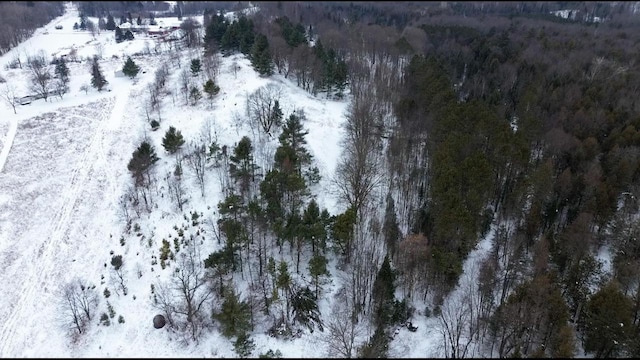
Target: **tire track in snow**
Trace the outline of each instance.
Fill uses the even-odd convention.
[[[16,331],[16,327],[20,325],[21,320],[28,316],[38,292],[46,284],[46,280],[56,264],[55,254],[61,241],[67,242],[70,220],[75,208],[80,200],[80,195],[96,169],[96,159],[104,159],[104,140],[109,130],[115,127],[121,121],[123,110],[128,100],[129,92],[122,92],[116,96],[115,103],[112,108],[110,117],[103,120],[91,138],[89,147],[84,153],[79,164],[73,171],[72,176],[61,207],[52,220],[53,228],[49,233],[50,234],[40,247],[37,254],[37,258],[33,259],[33,263],[43,265],[32,270],[26,278],[25,284],[18,297],[16,305],[0,333],[0,358],[20,356],[14,352],[15,346],[13,342]]]

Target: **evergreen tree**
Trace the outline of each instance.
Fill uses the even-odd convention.
[[[122,69],[123,74],[131,78],[132,79],[136,77],[140,70],[140,67],[134,62],[130,56],[128,56],[126,60]]]
[[[321,244],[324,249],[324,244],[326,237],[326,231],[324,227],[323,220],[321,217],[320,210],[314,198],[309,203],[307,209],[304,210],[302,221],[302,229],[303,237],[312,244],[312,252],[316,255],[317,245]]]
[[[343,213],[336,216],[331,227],[332,236],[334,244],[340,251],[341,254],[346,256],[349,260],[351,253],[350,255],[351,244],[353,240],[353,233],[356,220],[356,213],[354,207],[350,207]]]
[[[309,260],[309,274],[313,277],[314,281],[315,289],[315,298],[318,299],[319,293],[319,277],[325,275],[329,275],[327,268],[327,261],[326,257],[320,254],[316,254]]]
[[[61,58],[56,65],[55,69],[55,73],[58,78],[64,85],[65,91],[69,90],[68,89],[68,85],[70,80],[69,77],[69,70],[64,59],[65,58]]]
[[[268,123],[277,126],[281,126],[283,115],[282,109],[281,108],[279,104],[279,100],[276,99],[274,102],[274,105],[269,116],[269,118]]]
[[[246,358],[250,357],[251,353],[255,348],[255,344],[253,340],[249,338],[248,333],[243,333],[239,335],[234,343],[234,349],[237,354],[242,358]]]
[[[116,43],[120,43],[120,42],[124,41],[124,34],[121,29],[120,27],[116,27],[115,30],[115,39]]]
[[[394,200],[390,192],[387,196],[387,205],[385,211],[383,227],[382,231],[383,231],[385,241],[390,254],[393,259],[397,248],[397,244],[400,239],[401,233],[398,224],[395,208]]]
[[[201,63],[200,59],[192,59],[191,62],[190,69],[193,76],[197,76],[200,73],[201,69]]]
[[[302,167],[311,163],[312,157],[305,147],[306,143],[306,136],[309,132],[303,129],[301,121],[301,116],[292,113],[283,127],[283,131],[279,137],[280,147],[276,150],[275,159],[276,164],[282,169],[283,164],[287,164],[294,168],[299,176],[302,174]]]
[[[163,139],[162,140],[162,144],[165,150],[171,154],[176,153],[181,146],[185,143],[185,141],[180,131],[175,129],[172,125],[167,131]]]
[[[251,51],[250,55],[251,63],[255,70],[261,75],[265,76],[269,76],[273,74],[273,64],[269,50],[269,44],[267,39],[265,35],[259,34],[256,38]]]
[[[140,16],[141,15],[139,15],[136,21],[137,25],[140,25],[138,26],[142,25],[142,20]]]
[[[101,91],[109,82],[105,79],[99,64],[98,59],[95,55],[91,65],[91,85],[99,91]]]
[[[246,194],[249,189],[249,184],[253,181],[255,172],[257,168],[253,159],[253,146],[250,139],[245,135],[238,143],[233,150],[233,154],[229,157],[230,161],[229,171],[231,176],[235,179],[240,182],[240,189],[242,194]]]
[[[189,98],[191,99],[192,105],[196,105],[198,102],[202,97],[202,95],[198,87],[194,86],[193,86],[190,91],[189,94]]]
[[[129,162],[127,167],[129,171],[131,171],[133,175],[136,180],[136,185],[140,185],[144,183],[144,176],[152,165],[159,160],[156,154],[153,146],[147,141],[143,141],[139,147],[134,151],[132,157]]]
[[[319,330],[323,332],[323,326],[320,317],[320,313],[316,299],[312,291],[308,287],[304,287],[295,292],[292,296],[291,303],[291,309],[294,322],[297,322],[307,327],[312,333],[316,324]]]
[[[387,358],[389,342],[389,339],[384,330],[383,326],[377,326],[375,332],[370,338],[367,343],[363,344],[359,349],[358,356],[362,358]]]
[[[220,89],[218,85],[217,86],[213,80],[209,79],[210,80],[207,80],[203,86],[203,91],[208,95],[209,99],[212,99],[215,95],[219,93]]]
[[[212,316],[214,320],[219,321],[222,334],[226,337],[241,336],[239,335],[246,334],[251,328],[250,320],[251,314],[250,307],[246,301],[240,301],[239,297],[234,291],[233,287],[228,287],[224,295],[224,300],[219,312],[214,312]]]
[[[114,18],[111,14],[108,14],[107,19],[106,25],[105,26],[106,30],[112,31],[117,29],[116,24]]]
[[[622,293],[616,283],[609,283],[603,287],[589,299],[586,307],[584,323],[584,347],[585,351],[593,353],[597,358],[608,357],[613,357],[624,355],[624,350],[633,342],[637,341],[637,338],[632,337],[633,331],[633,305],[630,299]]]
[[[391,268],[388,255],[385,255],[385,257],[374,282],[372,292],[372,299],[374,306],[374,320],[378,326],[383,326],[391,324],[394,315],[395,281],[396,276],[394,272]]]

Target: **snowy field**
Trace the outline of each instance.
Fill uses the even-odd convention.
[[[182,227],[186,235],[202,241],[204,255],[216,249],[209,223],[221,199],[220,185],[213,171],[207,174],[205,197],[201,196],[195,176],[185,169],[188,200],[183,212],[177,211],[167,195],[165,178],[175,165],[174,157],[166,153],[161,144],[166,130],[172,125],[181,131],[188,144],[199,139],[207,123],[211,125],[220,144],[232,147],[245,134],[263,151],[255,156],[259,166],[271,161],[278,139],[259,139],[243,121],[246,96],[262,86],[272,83],[283,88],[282,108],[286,118],[294,109],[305,109],[308,146],[323,178],[312,190],[320,206],[335,214],[344,210],[333,195],[331,180],[340,151],[340,142],[348,99],[337,101],[312,96],[295,85],[295,81],[276,75],[268,79],[259,77],[241,54],[223,58],[216,82],[222,89],[212,103],[203,98],[197,106],[186,106],[180,95],[164,98],[160,130],[151,131],[144,110],[147,84],[153,81],[155,70],[166,59],[164,54],[135,56],[135,61],[146,71],[135,80],[114,77],[114,71],[122,69],[124,55],[138,53],[154,45],[154,40],[141,37],[133,41],[116,44],[112,32],[104,32],[93,38],[89,33],[70,30],[79,17],[76,9],[68,8],[67,13],[36,32],[33,37],[0,58],[0,74],[17,87],[20,94],[28,92],[28,71],[19,69],[8,70],[4,67],[18,55],[23,59],[42,50],[49,56],[63,53],[75,48],[80,59],[102,53],[101,67],[109,83],[107,91],[98,92],[92,88],[86,93],[79,88],[90,81],[88,62],[70,63],[71,91],[61,99],[38,100],[16,108],[17,114],[5,102],[0,109],[0,260],[4,267],[0,275],[0,357],[236,357],[232,344],[215,329],[207,330],[197,344],[183,345],[170,331],[153,329],[151,320],[158,310],[153,307],[149,285],[170,276],[170,266],[165,270],[151,262],[158,254],[162,239],[178,236],[174,227]],[[97,315],[87,332],[73,342],[61,326],[57,305],[59,285],[80,276],[96,286],[102,299],[97,314],[107,310],[102,291],[105,286],[115,290],[115,280],[107,268],[113,252],[125,258],[129,296],[112,295],[109,300],[116,313],[123,316],[126,322],[99,327]],[[157,209],[136,221],[140,231],[126,231],[119,200],[132,181],[127,165],[133,151],[145,137],[152,142],[160,159],[156,166],[158,189]],[[389,357],[423,357],[442,356],[442,336],[437,329],[437,320],[421,315],[424,305],[420,305],[412,323],[419,329],[412,333],[404,327],[391,343]],[[325,357],[327,350],[321,332],[307,333],[292,341],[277,340],[266,335],[265,324],[251,333],[256,345],[254,357],[270,349],[281,351],[284,357]],[[330,300],[339,286],[340,276],[334,272],[319,307],[323,315],[331,312]],[[177,90],[180,69],[173,66],[167,88]],[[194,226],[187,218],[191,212],[206,214],[204,222]],[[481,256],[486,252],[488,241],[483,241],[471,258]],[[196,55],[185,50],[182,55],[182,68]],[[363,334],[362,341],[371,334]]]

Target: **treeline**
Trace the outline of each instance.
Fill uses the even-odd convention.
[[[74,3],[81,15],[92,17],[107,17],[109,14],[116,17],[125,16],[130,13],[143,16],[144,17],[150,17],[150,12],[161,12],[170,10],[170,4],[163,1],[120,1],[116,2],[110,1],[75,1]]]
[[[28,39],[36,29],[46,24],[53,19],[63,14],[64,10],[64,3],[55,1],[31,1],[27,2],[4,2],[0,3],[0,55],[4,54],[22,42]]]
[[[565,342],[576,330],[584,348],[598,356],[634,356],[638,350],[640,295],[637,285],[640,273],[629,268],[640,259],[637,242],[626,237],[638,229],[638,221],[624,221],[636,212],[640,169],[637,129],[638,120],[637,90],[640,82],[634,58],[637,47],[626,32],[609,29],[596,32],[576,25],[548,25],[540,29],[533,20],[514,20],[505,28],[493,28],[486,32],[463,26],[422,26],[428,37],[429,56],[414,57],[404,73],[403,92],[396,108],[399,124],[394,135],[399,141],[426,139],[425,150],[430,156],[426,163],[415,160],[409,168],[427,173],[430,180],[414,231],[426,234],[432,275],[448,284],[455,284],[463,261],[492,218],[499,226],[490,256],[483,265],[481,289],[490,317],[474,331],[486,331],[492,348],[496,345],[500,356],[536,356],[574,348]],[[612,273],[605,273],[597,255],[601,250],[612,253]],[[537,297],[555,306],[539,313]],[[397,162],[412,163],[401,151],[392,155]],[[564,337],[553,340],[548,335],[560,330]],[[528,316],[514,316],[524,309]]]
[[[204,40],[206,49],[210,54],[220,50],[223,54],[238,52],[246,55],[251,60],[254,67],[260,74],[268,76],[276,72],[288,78],[290,74],[294,75],[298,85],[306,90],[315,94],[322,91],[341,96],[347,85],[347,65],[344,58],[332,48],[326,48],[320,39],[309,33],[306,27],[300,23],[294,24],[286,16],[276,18],[271,24],[260,23],[256,25],[253,20],[243,15],[230,22],[221,12],[205,11],[205,33]]]
[[[559,3],[531,4],[532,9],[495,3],[495,12],[476,3],[455,4],[464,8],[431,7],[431,12],[399,30],[389,15],[384,22],[368,19],[376,5],[342,4],[347,16],[324,13],[336,3],[265,6],[264,14],[285,13],[345,57],[356,116],[355,129],[376,129],[373,136],[386,148],[389,181],[388,197],[372,191],[368,196],[387,204],[383,231],[398,281],[407,297],[419,295],[442,306],[440,318],[449,333],[463,331],[485,351],[497,351],[500,356],[573,356],[577,350],[572,340],[574,332],[585,350],[598,356],[637,356],[640,331],[640,272],[633,270],[640,258],[634,234],[639,229],[637,220],[630,221],[637,212],[638,182],[640,176],[637,91],[640,84],[634,54],[638,52],[637,37],[614,21],[596,26],[516,14],[542,13],[563,7]],[[468,291],[480,301],[453,305],[441,303],[446,293],[462,281],[462,264],[479,239],[487,234],[494,225],[491,255],[481,264],[479,284]],[[358,159],[358,147],[371,150],[366,139],[350,138],[355,157],[346,157],[354,166],[345,161],[340,169],[366,170],[367,159]],[[457,308],[476,314],[457,329],[452,324]],[[594,3],[583,11],[605,17],[608,4]],[[449,343],[448,348],[459,356],[469,349],[463,343]],[[598,256],[602,252],[611,254],[612,268],[607,272]],[[484,12],[483,22],[457,13],[476,10]],[[369,188],[365,181],[346,190],[352,195]],[[377,103],[369,104],[360,98],[361,84],[367,84],[366,95]],[[354,181],[366,180],[371,173],[363,172]],[[368,220],[356,217],[356,229]],[[616,8],[621,18],[630,8]],[[405,17],[411,20],[414,10],[407,10]],[[400,76],[390,68],[403,69]],[[389,120],[389,104],[393,119]]]

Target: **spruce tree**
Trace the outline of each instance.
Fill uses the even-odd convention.
[[[115,30],[115,37],[116,43],[120,43],[120,42],[124,41],[124,34],[122,31],[120,27],[116,27]]]
[[[99,64],[97,56],[94,56],[91,66],[91,85],[99,91],[101,91],[109,82],[105,79]]]
[[[238,143],[233,150],[233,154],[230,157],[230,166],[229,171],[231,176],[235,179],[240,182],[240,188],[243,193],[247,191],[250,183],[253,179],[257,167],[253,160],[253,146],[250,139],[245,135]]]
[[[396,276],[394,272],[391,268],[388,255],[386,255],[380,268],[373,285],[372,298],[374,305],[375,316],[374,320],[378,326],[389,325],[392,321],[394,310],[395,286],[394,284]]]
[[[222,334],[226,337],[240,336],[250,330],[251,326],[250,320],[251,312],[249,305],[246,301],[240,301],[239,297],[235,292],[233,288],[228,288],[224,295],[224,301],[219,312],[214,312],[213,319],[220,322],[221,330]]]
[[[201,69],[201,63],[200,59],[193,59],[191,60],[190,69],[193,76],[197,76],[200,73]]]
[[[64,59],[62,57],[56,65],[55,69],[55,73],[58,78],[64,85],[65,91],[68,89],[68,85],[70,80],[69,77],[69,70]]]
[[[105,28],[110,31],[116,30],[116,24],[114,18],[110,13],[107,18],[107,20]]]
[[[181,146],[185,143],[185,141],[180,131],[175,129],[172,125],[167,131],[164,136],[162,140],[162,144],[165,150],[171,154],[176,153]]]
[[[123,74],[131,78],[132,79],[136,77],[140,70],[140,67],[134,62],[130,56],[129,56],[125,62],[123,67],[122,70]]]
[[[239,335],[234,343],[234,349],[237,354],[242,358],[248,358],[252,352],[255,348],[255,344],[253,340],[249,337],[247,333],[243,333]]]
[[[312,157],[311,155],[305,147],[306,143],[305,137],[308,133],[308,131],[304,130],[301,121],[301,116],[292,113],[283,127],[283,131],[279,137],[279,141],[281,145],[276,151],[275,157],[275,161],[280,167],[284,163],[290,164],[296,171],[298,175],[302,175],[302,167],[311,163]]]
[[[304,287],[295,292],[292,296],[291,301],[291,309],[294,321],[306,326],[312,333],[316,324],[319,330],[323,332],[323,326],[320,317],[320,313],[316,299],[312,291],[308,287]]]
[[[256,38],[251,49],[250,57],[252,65],[257,72],[261,75],[265,76],[269,76],[273,74],[273,65],[271,57],[269,50],[269,45],[268,40],[265,35],[259,34]]]

